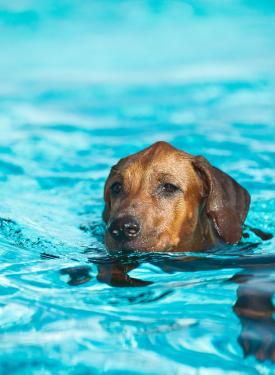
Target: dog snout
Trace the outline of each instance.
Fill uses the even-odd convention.
[[[140,231],[140,225],[138,221],[135,217],[131,216],[124,216],[113,220],[109,226],[108,229],[109,232],[115,240],[120,241],[129,241],[136,238],[138,235]]]

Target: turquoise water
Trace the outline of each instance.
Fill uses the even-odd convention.
[[[1,191],[0,266],[0,372],[4,374],[159,374],[272,374],[273,366],[270,360],[275,347],[275,324],[272,318],[272,298],[275,268],[273,237],[263,240],[248,228],[241,245],[205,254],[195,254],[198,258],[182,262],[177,255],[153,256],[141,254],[113,259],[109,257],[103,243],[102,188],[110,167],[120,158],[159,140],[165,140],[190,153],[204,155],[214,164],[236,178],[251,193],[252,203],[247,225],[274,234],[275,78],[275,4],[271,1],[142,1],[85,1],[81,2],[17,0],[0,2],[0,187]],[[130,263],[135,261],[138,265],[120,287],[97,281],[98,266],[115,262]],[[244,307],[242,316],[237,316],[240,307]]]

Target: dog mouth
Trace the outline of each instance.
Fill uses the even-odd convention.
[[[120,240],[116,240],[110,237],[107,232],[105,236],[105,242],[106,246],[109,251],[144,251],[147,247],[143,241],[131,240],[130,238],[129,240],[125,239]]]
[[[166,252],[171,250],[172,246],[165,241],[161,240],[157,241],[153,243],[148,239],[156,238],[156,233],[153,235],[149,235],[144,238],[133,239],[129,240],[125,239],[121,240],[116,240],[112,237],[111,237],[108,232],[105,235],[105,244],[107,248],[110,252],[116,252],[120,251],[131,252]]]

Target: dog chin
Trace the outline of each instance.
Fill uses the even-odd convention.
[[[110,253],[114,252],[123,251],[128,252],[126,251],[133,252],[166,252],[170,250],[171,246],[162,243],[156,244],[151,244],[147,242],[143,241],[130,241],[118,242],[112,239],[108,238],[110,236],[106,236],[105,240],[105,244]]]

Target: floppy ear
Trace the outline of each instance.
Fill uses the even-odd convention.
[[[203,182],[206,192],[206,208],[207,214],[211,219],[219,235],[225,243],[232,244],[238,243],[242,236],[242,226],[246,218],[250,203],[250,194],[232,178],[228,175],[217,168],[213,167],[205,158],[199,156],[194,158],[193,162],[194,166]]]

